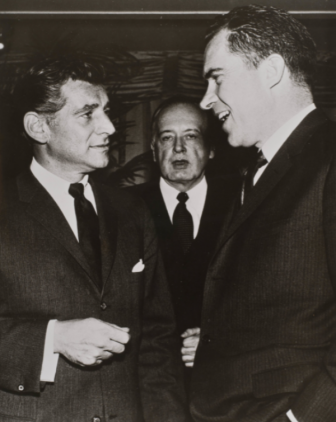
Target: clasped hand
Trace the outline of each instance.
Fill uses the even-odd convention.
[[[183,346],[181,350],[182,355],[182,359],[185,364],[186,367],[193,367],[197,348],[199,343],[200,337],[200,330],[199,326],[194,328],[188,329],[180,336],[184,339],[183,342]]]
[[[54,353],[59,353],[63,355],[73,363],[83,366],[88,366],[99,365],[105,360],[109,359],[114,353],[119,354],[125,350],[125,345],[130,340],[129,328],[124,328],[93,318],[64,321],[58,321],[55,323],[54,340]]]

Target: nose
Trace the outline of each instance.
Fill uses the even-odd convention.
[[[210,110],[217,101],[218,99],[214,89],[211,85],[211,83],[209,83],[207,90],[202,100],[201,99],[200,107],[204,110]]]
[[[99,123],[99,132],[102,133],[106,133],[107,135],[111,135],[116,132],[116,130],[113,124],[108,116],[104,113],[103,113]]]
[[[173,148],[175,153],[180,153],[185,151],[185,146],[183,138],[179,136],[176,136]]]

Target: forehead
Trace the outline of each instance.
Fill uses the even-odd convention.
[[[163,130],[167,129],[174,130],[174,128],[178,128],[182,125],[186,127],[186,129],[191,129],[195,128],[199,129],[205,123],[203,115],[201,111],[197,107],[190,104],[177,104],[166,109],[161,113],[158,120],[158,124],[159,130]]]
[[[230,52],[228,43],[227,38],[230,32],[226,29],[223,29],[216,34],[209,42],[206,47],[205,51],[204,72],[205,74],[215,68],[220,64],[224,65],[229,57],[237,56]]]
[[[89,82],[77,80],[76,81],[69,79],[61,88],[61,92],[62,96],[65,100],[65,107],[76,108],[80,108],[86,105],[95,104],[99,106],[104,106],[108,102],[108,98],[106,92],[104,88],[100,86],[91,84]]]

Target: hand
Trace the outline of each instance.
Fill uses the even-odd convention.
[[[125,344],[130,340],[129,328],[122,328],[112,324],[93,318],[62,321],[55,322],[54,339],[54,353],[60,353],[72,362],[82,366],[90,366],[102,364],[103,360],[109,359],[114,353],[122,353],[125,349]]]
[[[196,350],[198,346],[200,338],[200,329],[201,328],[198,327],[194,328],[188,329],[180,336],[185,339],[183,341],[183,346],[181,350],[182,355],[182,359],[184,362],[186,367],[193,367],[195,358]]]

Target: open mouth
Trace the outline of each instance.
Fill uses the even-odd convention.
[[[186,168],[189,164],[190,163],[186,160],[180,159],[182,160],[174,160],[172,163],[175,169],[176,168],[180,168],[178,169]]]
[[[230,111],[224,111],[222,112],[217,115],[218,118],[221,122],[225,122],[229,116],[230,115]]]

